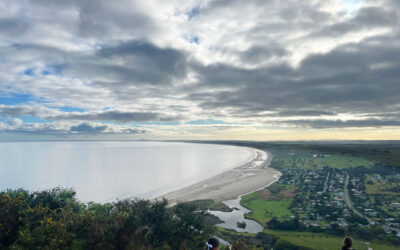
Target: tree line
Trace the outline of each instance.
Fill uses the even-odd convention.
[[[214,233],[214,227],[205,221],[206,212],[197,210],[193,205],[182,203],[170,208],[166,200],[152,201],[137,199],[127,199],[105,204],[93,203],[84,203],[77,201],[74,190],[56,188],[50,190],[34,192],[29,192],[25,190],[10,190],[0,193],[0,249],[204,249],[204,243]]]

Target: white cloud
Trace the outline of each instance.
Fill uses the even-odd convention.
[[[400,23],[400,4],[391,0],[261,1],[218,0],[208,1],[194,0],[152,1],[53,1],[45,0],[29,1],[17,0],[0,3],[0,94],[12,96],[22,94],[33,97],[29,102],[5,103],[0,108],[0,116],[15,121],[11,124],[2,122],[2,128],[10,126],[21,131],[53,131],[76,132],[84,130],[95,132],[124,133],[136,129],[126,123],[142,121],[150,122],[185,121],[214,118],[233,123],[260,124],[274,122],[283,126],[297,126],[284,121],[299,121],[299,125],[319,119],[334,120],[351,113],[355,117],[341,120],[349,121],[368,112],[386,114],[399,105],[398,79]],[[189,127],[177,124],[176,133],[198,133],[203,129],[209,133],[217,133],[223,126]],[[35,116],[47,120],[42,124],[22,124],[23,116]],[[81,108],[83,112],[63,112],[62,107]],[[329,110],[330,114],[309,117],[309,113]],[[305,111],[294,119],[292,114],[300,108]],[[172,127],[158,126],[163,131],[169,130],[174,134]],[[395,124],[396,116],[392,121],[378,124]],[[126,125],[109,125],[117,121]],[[345,126],[350,123],[343,122],[337,126]]]

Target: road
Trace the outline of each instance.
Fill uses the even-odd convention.
[[[349,193],[348,188],[348,184],[350,177],[346,172],[346,175],[344,187],[344,197],[346,204],[353,212],[355,214],[361,217],[367,219],[369,222],[374,221],[369,218],[365,216],[356,210],[353,206]]]
[[[324,192],[325,193],[327,189],[329,179],[330,173],[331,172],[328,172],[324,185],[323,193]]]

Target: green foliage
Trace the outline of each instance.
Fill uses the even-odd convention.
[[[305,247],[296,245],[282,239],[280,239],[275,243],[274,248],[276,250],[312,250],[312,248]]]
[[[246,222],[237,222],[237,226],[238,228],[242,228],[245,229],[246,227]]]
[[[245,244],[248,249],[269,249],[273,246],[277,239],[276,237],[270,234],[262,232],[256,234],[244,233],[240,233],[230,229],[226,229],[219,227],[217,227],[217,235],[222,238],[228,241],[228,242],[232,242],[232,244],[239,241]]]
[[[276,217],[267,222],[267,227],[272,229],[285,230],[299,230],[300,226],[299,220],[298,219],[286,220],[278,220]]]
[[[294,186],[281,184],[275,182],[270,186],[267,188],[274,196],[278,196],[278,198],[282,198],[282,194],[281,196],[280,192],[285,191],[294,192],[295,187]]]
[[[218,211],[231,212],[232,210],[232,209],[228,207],[228,206],[221,202],[219,202],[209,199],[204,199],[202,200],[197,200],[185,202],[186,204],[190,204],[196,207],[197,209],[206,210],[208,209],[214,211]]]
[[[264,250],[264,248],[260,247],[253,246],[251,247],[247,245],[239,239],[237,240],[236,240],[232,243],[231,250]]]
[[[245,243],[238,239],[239,240],[237,240],[233,242],[232,243],[231,249],[234,250],[250,250],[250,249]]]
[[[23,212],[27,207],[25,201],[27,197],[27,194],[23,192],[14,191],[10,191],[1,195],[0,196],[0,248],[4,248],[10,246],[18,237],[19,232],[18,230],[23,224]]]
[[[204,243],[213,232],[213,228],[205,222],[205,212],[197,210],[195,206],[188,204],[180,204],[170,209],[166,200],[152,202],[145,200],[123,200],[112,203],[102,204],[95,203],[83,204],[75,199],[75,191],[58,188],[52,190],[30,193],[23,190],[11,190],[0,193],[0,249],[148,249],[195,249],[202,248]]]

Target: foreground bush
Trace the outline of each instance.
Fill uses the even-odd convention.
[[[112,203],[101,204],[95,203],[84,204],[76,200],[74,191],[58,188],[50,190],[30,193],[24,190],[11,190],[0,193],[0,249],[120,249],[202,249],[206,240],[213,232],[213,227],[205,223],[205,211],[196,211],[195,207],[187,204],[179,204],[172,208],[168,208],[167,200],[151,202],[147,200],[123,200]]]
[[[287,241],[280,239],[275,243],[274,248],[276,250],[312,250],[311,248],[299,246],[293,244]]]

